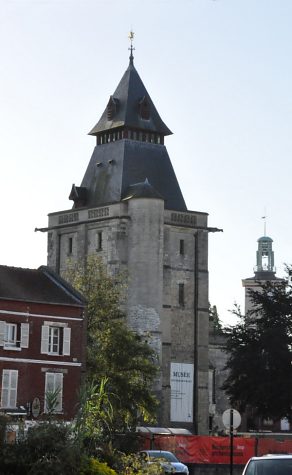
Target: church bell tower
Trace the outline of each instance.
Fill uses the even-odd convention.
[[[249,296],[249,289],[256,290],[260,290],[261,286],[268,281],[272,282],[276,282],[281,280],[276,275],[276,269],[274,266],[274,254],[272,245],[273,241],[271,237],[264,235],[257,240],[258,244],[258,248],[256,254],[256,264],[254,268],[254,276],[249,278],[243,279],[242,284],[245,289],[245,312],[252,309],[252,303]]]
[[[146,335],[159,357],[160,374],[155,389],[161,403],[158,424],[165,427],[184,427],[200,434],[208,434],[208,328],[209,324],[208,301],[208,230],[206,212],[188,210],[164,143],[166,137],[172,133],[160,116],[134,65],[133,48],[131,44],[129,64],[116,89],[106,102],[106,106],[100,118],[89,134],[95,138],[96,144],[80,185],[73,184],[69,196],[74,205],[70,209],[49,214],[48,237],[48,265],[61,274],[66,270],[68,258],[81,261],[89,255],[99,255],[111,273],[126,271],[128,278],[126,311],[129,326],[135,331]]]

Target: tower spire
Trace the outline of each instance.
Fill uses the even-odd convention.
[[[134,46],[133,48],[134,33],[132,29],[129,33],[128,37],[130,41],[130,48],[128,48],[130,51],[130,58],[129,56],[130,61],[130,65],[133,65],[134,56],[133,55],[133,50],[135,50]]]
[[[266,233],[267,215],[266,210],[265,208],[264,215],[261,217],[264,221],[264,236],[268,235]]]

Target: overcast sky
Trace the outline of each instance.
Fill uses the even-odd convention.
[[[267,234],[272,237],[278,276],[283,276],[283,263],[292,263],[291,249],[292,103],[291,89],[292,79],[292,0],[0,0],[0,150],[1,172],[1,233],[0,264],[34,268],[46,263],[46,234],[34,233],[34,228],[47,226],[47,213],[71,208],[68,197],[73,183],[80,185],[96,141],[87,134],[98,120],[128,65],[128,31],[133,28],[135,35],[134,63],[163,120],[174,134],[166,139],[166,145],[189,210],[209,212],[209,225],[224,229],[223,233],[211,234],[209,244],[210,302],[217,305],[222,321],[231,321],[230,309],[235,301],[242,305],[244,295],[241,280],[252,275],[256,261],[257,239],[264,234],[262,215],[267,214]]]

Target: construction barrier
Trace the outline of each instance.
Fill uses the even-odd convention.
[[[200,436],[171,436],[155,435],[155,437],[145,437],[143,448],[146,449],[167,450],[173,452],[183,463],[194,464],[229,464],[230,460],[230,441],[229,437]],[[262,455],[270,453],[292,453],[292,440],[287,439],[279,440],[271,438],[245,437],[234,437],[233,442],[233,465],[244,465],[253,455]]]

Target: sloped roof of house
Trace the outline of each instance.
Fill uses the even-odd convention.
[[[79,306],[85,305],[85,298],[67,282],[49,268],[43,265],[37,269],[32,269],[15,267],[0,265],[0,299],[22,301],[43,303],[64,305]]]

